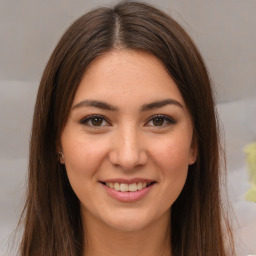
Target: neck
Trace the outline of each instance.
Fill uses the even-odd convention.
[[[170,233],[170,215],[168,211],[165,216],[146,227],[140,230],[132,231],[126,231],[115,229],[95,219],[93,215],[87,214],[83,221],[85,233],[85,243],[84,256],[120,256],[118,255],[127,256],[171,256]]]

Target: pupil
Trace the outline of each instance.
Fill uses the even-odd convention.
[[[92,125],[95,126],[100,126],[101,125],[103,121],[102,118],[93,118],[92,121]]]
[[[159,117],[157,117],[153,119],[153,124],[156,126],[162,126],[164,121],[163,118]]]

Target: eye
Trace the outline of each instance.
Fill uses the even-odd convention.
[[[151,119],[147,122],[147,126],[162,127],[167,126],[172,124],[176,124],[176,121],[173,119],[167,116],[163,115],[158,115],[151,117]]]
[[[92,127],[98,127],[107,126],[111,125],[109,123],[103,116],[99,115],[90,115],[92,116],[88,116],[84,118],[80,121],[81,124]]]

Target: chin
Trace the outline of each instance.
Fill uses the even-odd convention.
[[[144,229],[148,226],[149,226],[149,222],[148,224],[147,221],[144,220],[142,221],[133,218],[133,220],[118,220],[118,221],[116,220],[112,222],[107,223],[108,225],[111,229],[123,232],[137,232]]]
[[[154,211],[148,212],[138,212],[138,210],[135,211],[130,209],[126,209],[119,213],[111,216],[110,215],[108,219],[109,220],[105,219],[105,223],[111,228],[119,231],[126,232],[137,232],[148,228],[152,226],[153,225],[158,225],[157,223],[162,219],[169,218],[170,215],[168,210],[163,216],[162,216],[152,212]]]

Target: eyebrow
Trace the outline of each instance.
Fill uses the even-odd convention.
[[[113,111],[117,111],[120,109],[117,107],[102,101],[94,100],[83,100],[72,107],[72,110],[75,109],[86,106],[91,107],[93,107],[105,110]],[[183,109],[183,105],[180,102],[173,99],[164,99],[164,100],[152,102],[152,103],[142,105],[141,107],[141,111],[147,111],[163,107],[167,105],[174,105],[179,107]]]
[[[118,109],[118,108],[107,103],[102,101],[94,100],[83,100],[72,107],[72,110],[78,108],[86,106],[99,108],[102,109],[112,111],[117,111]]]
[[[174,105],[179,107],[183,109],[183,105],[178,101],[173,99],[164,99],[166,100],[157,101],[147,104],[142,105],[141,110],[142,111],[147,111],[149,110],[163,107],[167,105]]]

